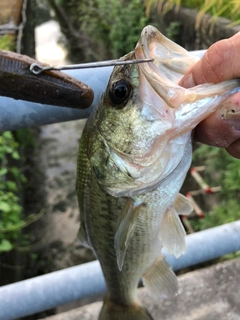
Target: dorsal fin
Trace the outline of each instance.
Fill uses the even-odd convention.
[[[121,216],[118,223],[117,230],[116,235],[115,233],[114,245],[117,257],[117,261],[119,270],[120,270],[121,272],[124,261],[125,256],[127,249],[135,228],[139,213],[141,209],[142,204],[135,205],[133,200],[129,198],[126,203],[125,207]]]

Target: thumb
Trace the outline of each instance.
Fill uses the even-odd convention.
[[[182,86],[186,88],[192,87],[204,83],[216,83],[227,80],[239,77],[240,75],[240,32],[239,32],[233,36],[233,37],[219,41],[213,44],[206,52],[202,59],[199,60],[187,73],[181,80],[179,83]]]

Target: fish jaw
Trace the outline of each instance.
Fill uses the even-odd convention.
[[[147,97],[146,92],[151,91],[146,87],[151,87],[156,94],[154,95],[161,97],[163,103],[159,103],[156,99],[151,97],[151,101],[155,104],[155,108],[171,122],[175,124],[172,128],[181,127],[187,122],[188,130],[192,130],[197,124],[217,110],[218,106],[229,96],[240,90],[240,80],[235,80],[227,81],[217,84],[204,84],[188,89],[182,87],[178,85],[179,81],[189,68],[191,68],[199,59],[178,45],[162,35],[154,26],[146,26],[142,32],[141,37],[136,46],[135,51],[136,59],[153,59],[153,62],[147,63],[139,66],[139,73],[143,73],[142,78],[146,79],[142,86],[140,83],[139,95]],[[179,132],[186,132],[185,127],[184,130]],[[145,100],[146,104],[149,101]]]

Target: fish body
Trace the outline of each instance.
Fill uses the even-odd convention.
[[[192,205],[179,192],[191,162],[191,131],[197,124],[216,110],[221,102],[240,88],[237,80],[230,81],[214,85],[202,85],[189,89],[184,89],[177,84],[189,67],[198,60],[185,50],[166,38],[154,27],[148,26],[143,29],[141,37],[134,51],[123,57],[124,60],[150,58],[155,60],[152,62],[139,65],[118,66],[114,68],[105,93],[100,104],[94,111],[86,123],[80,142],[78,159],[77,188],[80,212],[80,225],[79,238],[83,244],[92,248],[101,265],[107,286],[107,295],[99,319],[109,320],[126,319],[152,319],[149,313],[141,305],[137,297],[137,288],[140,277],[151,294],[156,297],[171,297],[177,294],[177,281],[175,275],[161,254],[162,247],[177,257],[185,252],[185,232],[179,218],[180,214],[189,214],[192,210]]]

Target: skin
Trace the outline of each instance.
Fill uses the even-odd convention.
[[[184,87],[188,88],[205,83],[216,83],[236,78],[240,78],[240,32],[230,38],[219,41],[214,44],[208,49],[203,58],[194,65],[181,80],[179,84]],[[195,130],[194,137],[197,141],[210,145],[225,148],[229,154],[240,159],[240,93],[236,93],[225,101],[219,109],[219,110],[198,125]]]

